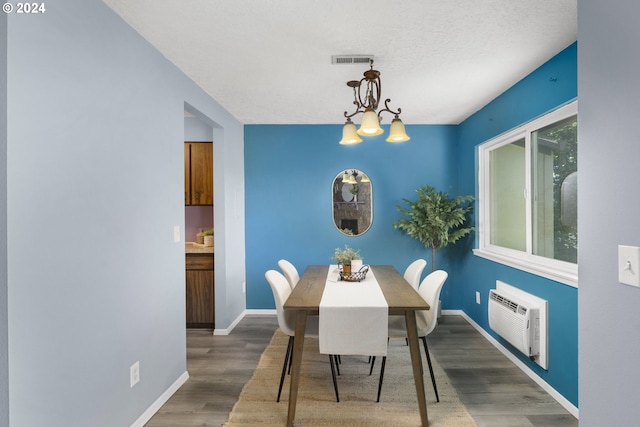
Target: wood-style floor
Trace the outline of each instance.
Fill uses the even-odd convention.
[[[430,350],[449,376],[461,399],[479,427],[561,427],[578,426],[578,421],[501,353],[460,316],[442,316],[438,326],[428,338]],[[212,336],[211,331],[187,330],[187,366],[190,378],[148,422],[145,427],[167,427],[220,426],[226,419],[246,381],[250,378],[262,352],[270,340],[277,325],[277,317],[252,315],[244,318],[229,336]],[[278,387],[274,383],[274,398]]]

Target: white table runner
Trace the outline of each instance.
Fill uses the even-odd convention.
[[[372,271],[368,272],[365,279],[360,282],[353,282],[339,281],[337,265],[330,265],[328,271],[327,281],[319,307],[319,344],[320,352],[324,354],[348,355],[386,356],[387,352],[388,328],[388,305]]]

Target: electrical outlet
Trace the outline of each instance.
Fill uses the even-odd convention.
[[[475,295],[476,297],[476,304],[480,304],[481,303],[480,300],[480,292],[476,291]]]
[[[174,226],[174,242],[176,243],[180,242],[181,236],[180,227],[181,226],[178,225]]]
[[[132,387],[137,384],[140,380],[140,365],[139,361],[136,361],[130,368],[130,387]]]

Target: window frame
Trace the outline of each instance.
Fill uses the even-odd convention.
[[[477,153],[478,193],[478,248],[473,250],[474,255],[556,281],[574,287],[578,288],[578,264],[549,258],[533,254],[533,234],[532,161],[531,136],[533,132],[578,114],[578,108],[577,99],[558,108],[479,145]],[[526,228],[526,252],[495,245],[490,242],[491,235],[490,168],[490,157],[493,150],[507,145],[524,138],[525,142],[525,188],[523,192],[526,198],[525,220]]]

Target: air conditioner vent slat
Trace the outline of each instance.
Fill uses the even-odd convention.
[[[490,328],[497,332],[501,336],[529,357],[537,354],[538,344],[532,345],[532,337],[535,341],[535,334],[531,325],[532,316],[537,312],[530,302],[516,298],[510,298],[510,296],[497,291],[491,290],[489,297],[489,322]]]
[[[495,293],[491,293],[490,296],[491,300],[495,301],[506,308],[515,313],[521,313],[522,309],[526,314],[526,308],[520,306],[515,302],[511,301],[511,300],[506,298],[501,295]]]

